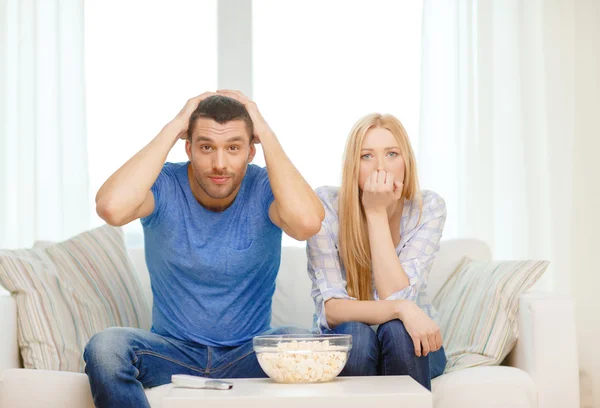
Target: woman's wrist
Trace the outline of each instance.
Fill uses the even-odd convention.
[[[398,319],[403,321],[405,316],[405,311],[407,307],[407,303],[408,301],[404,299],[402,299],[392,300],[393,304],[393,312],[394,318]]]
[[[388,223],[387,210],[384,208],[380,208],[382,209],[376,208],[378,209],[368,209],[370,210],[365,209],[365,213],[367,220],[368,223],[385,222],[386,224]]]

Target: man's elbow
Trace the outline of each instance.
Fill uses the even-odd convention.
[[[123,212],[119,210],[112,200],[108,199],[99,199],[96,204],[96,212],[100,218],[101,218],[108,224],[112,226],[119,227],[124,225],[129,222]]]
[[[306,240],[317,234],[321,228],[321,220],[317,217],[313,217],[305,216],[298,219],[296,225],[294,229],[294,234],[293,238],[302,241]]]

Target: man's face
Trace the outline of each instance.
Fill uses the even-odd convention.
[[[221,124],[207,118],[201,118],[196,121],[193,134],[186,144],[186,151],[192,166],[194,178],[205,194],[213,200],[233,201],[246,172],[247,166],[253,159],[256,152],[254,144],[250,142],[250,136],[244,121],[236,120]]]

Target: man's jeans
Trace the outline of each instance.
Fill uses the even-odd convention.
[[[107,329],[93,336],[85,348],[84,357],[86,364],[85,371],[88,376],[95,405],[99,407],[151,407],[142,389],[170,383],[172,374],[185,374],[213,378],[255,378],[266,377],[257,360],[251,341],[237,347],[211,347],[166,337],[141,329],[115,327]],[[309,334],[309,331],[294,327],[284,327],[268,331],[263,334]]]
[[[345,376],[394,375],[409,375],[418,382],[431,391],[431,379],[442,374],[446,364],[446,357],[443,347],[438,351],[430,353],[426,356],[416,357],[413,342],[401,320],[395,319],[380,325],[376,332],[367,324],[356,322],[347,322],[337,326],[329,333],[344,334],[352,334],[352,349],[347,363],[340,375]]]

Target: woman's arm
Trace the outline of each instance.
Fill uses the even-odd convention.
[[[332,328],[340,324],[351,321],[361,322],[370,325],[382,324],[394,319],[400,319],[403,323],[414,344],[416,356],[426,355],[431,351],[436,351],[442,347],[442,338],[439,328],[415,302],[408,300],[401,300],[364,301],[341,299],[331,299],[325,302],[327,321],[328,325]]]
[[[393,294],[402,290],[410,285],[409,279],[402,266],[394,246],[388,220],[387,211],[382,212],[372,211],[367,214],[367,221],[368,231],[371,253],[372,267],[376,289],[380,299],[386,299]]]
[[[376,289],[380,299],[384,299],[410,285],[409,278],[403,269],[395,250],[389,225],[388,208],[393,204],[401,199],[403,184],[399,181],[394,180],[393,174],[382,170],[372,172],[363,187],[362,204],[366,215],[371,254],[372,267]]]
[[[328,326],[332,328],[346,322],[354,321],[365,323],[369,325],[378,325],[400,317],[400,301],[395,300],[373,301],[363,301],[331,298],[325,302],[326,317]]]
[[[387,208],[395,200],[399,199],[398,195],[402,188],[402,183],[395,186],[386,173],[382,179],[381,171],[376,176],[375,172],[364,186],[362,199],[367,221],[371,253],[372,267],[377,295],[376,299],[406,299],[415,301],[422,287],[426,283],[433,261],[438,250],[446,217],[446,209],[444,200],[438,195],[434,193],[429,194],[423,204],[423,212],[419,218],[419,224],[409,231],[401,231],[402,234],[410,233],[410,237],[403,246],[400,256],[396,253],[388,221]]]

